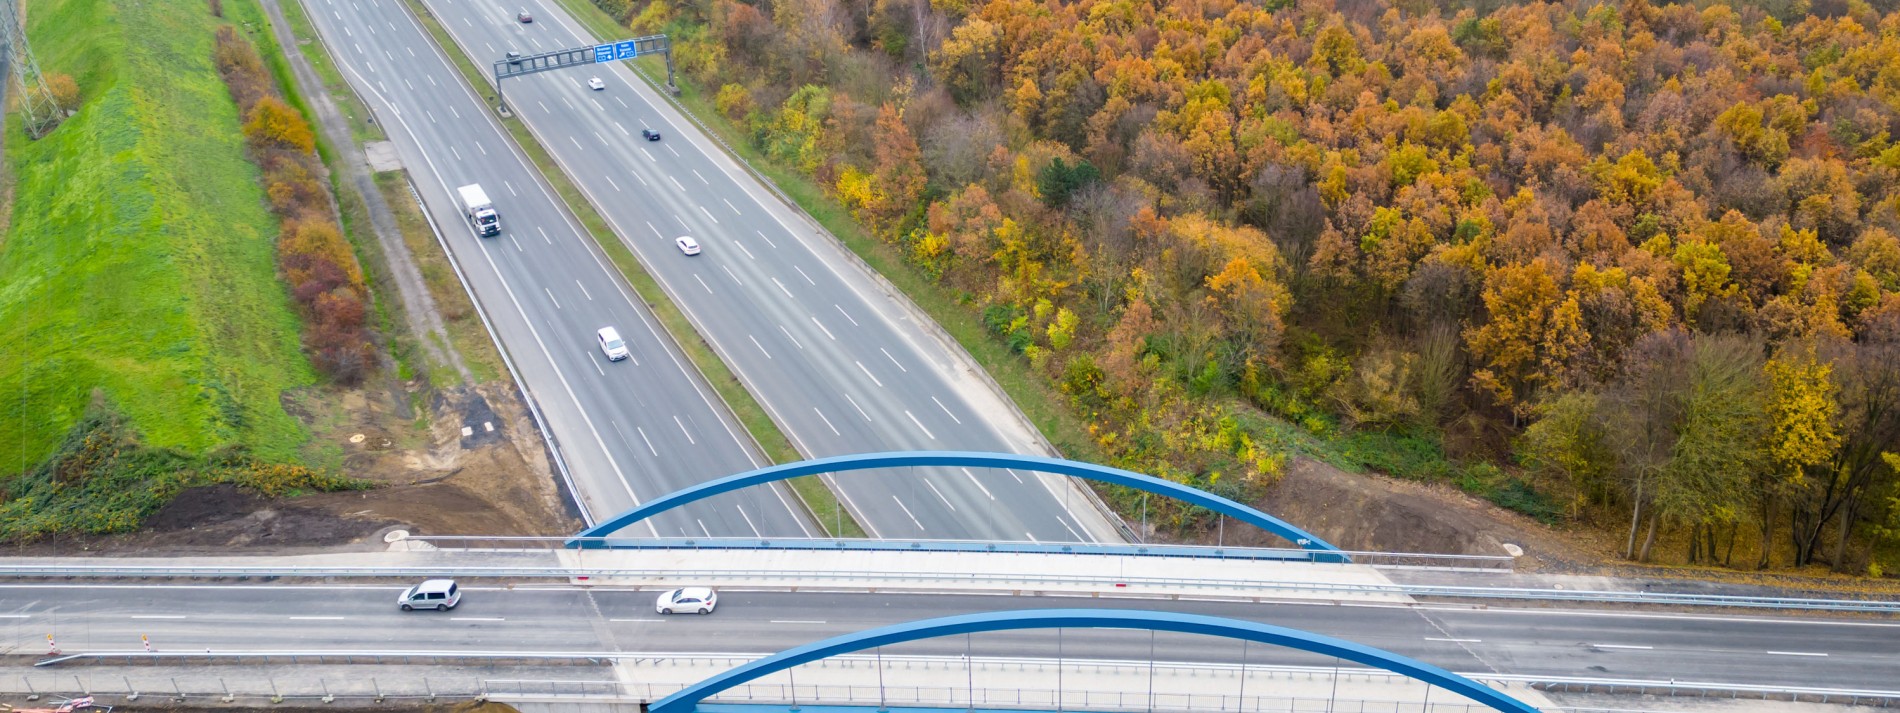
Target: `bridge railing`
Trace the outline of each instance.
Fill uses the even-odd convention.
[[[1506,555],[1373,552],[1318,552],[1304,549],[1190,545],[1021,542],[1011,541],[766,538],[669,538],[489,536],[410,536],[403,542],[424,543],[440,550],[486,551],[559,550],[568,542],[597,543],[605,550],[788,550],[1017,553],[1239,560],[1335,562],[1340,554],[1349,555],[1353,564],[1451,570],[1512,571],[1516,558]]]

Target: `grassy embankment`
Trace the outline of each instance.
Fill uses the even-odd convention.
[[[616,236],[609,225],[517,117],[499,119],[576,218],[624,276],[750,434],[773,463],[795,462],[803,459],[758,402],[702,338],[683,313],[669,300],[660,286]],[[833,537],[863,538],[867,535],[820,479],[809,476],[789,481],[816,521]],[[481,89],[483,96],[489,97],[486,75],[469,60],[419,0],[407,0],[415,13],[471,85]]]
[[[0,515],[0,537],[21,537],[65,530],[116,531],[128,528],[177,489],[208,480],[247,480],[238,470],[299,463],[309,434],[280,404],[282,393],[317,381],[299,347],[297,318],[276,275],[274,249],[277,221],[268,213],[255,168],[245,157],[236,109],[212,64],[212,38],[217,22],[199,0],[116,3],[109,0],[48,0],[36,3],[27,28],[44,70],[74,75],[86,100],[78,113],[41,141],[28,141],[10,121],[6,160],[16,186],[8,232],[0,249],[0,394],[0,485],[10,497]]]

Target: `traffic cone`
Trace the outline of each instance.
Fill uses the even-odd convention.
[[[57,645],[53,634],[49,633],[46,637],[49,647],[49,656],[55,656],[60,655],[61,651]]]

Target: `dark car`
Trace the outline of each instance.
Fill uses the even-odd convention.
[[[532,23],[533,21],[531,14],[524,10],[521,10],[517,15],[517,20],[522,23]]]
[[[650,141],[657,141],[661,139],[661,134],[657,130],[649,129],[643,129],[641,135],[646,139]]]
[[[517,51],[509,51],[505,54],[507,59],[510,64],[520,64],[521,60],[521,54]]]

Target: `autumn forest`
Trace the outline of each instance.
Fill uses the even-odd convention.
[[[1900,12],[1855,0],[1499,3],[1493,0],[594,0],[637,31],[669,33],[686,77],[770,159],[810,177],[918,271],[946,287],[1070,402],[1102,454],[1117,464],[1246,498],[1273,482],[1302,444],[1327,443],[1392,476],[1447,483],[1552,524],[1609,533],[1627,559],[1750,569],[1812,566],[1877,577],[1900,569],[1900,129]],[[1158,515],[1183,532],[1206,526],[1195,512]]]

